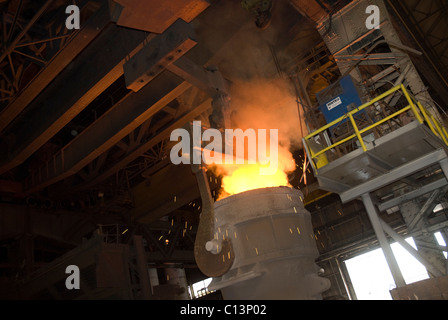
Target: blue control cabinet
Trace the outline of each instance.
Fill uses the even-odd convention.
[[[358,91],[351,77],[347,76],[342,79],[330,89],[325,89],[316,94],[316,97],[319,103],[319,109],[323,114],[327,123],[331,122],[342,116],[348,112],[362,104]]]

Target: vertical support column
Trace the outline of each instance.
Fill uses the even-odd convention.
[[[408,231],[412,232],[418,230],[423,230],[429,226],[426,218],[433,210],[437,203],[439,203],[438,196],[440,192],[443,192],[443,189],[435,189],[422,205],[422,200],[416,199],[412,200],[399,205],[401,213],[405,222],[408,227]],[[433,269],[443,270],[445,272],[446,259],[444,257],[442,252],[437,250],[437,246],[433,233],[424,231],[414,235],[413,238],[418,250],[418,255],[422,257],[428,264],[421,262],[426,268],[430,276],[433,278],[441,274]],[[387,226],[383,224],[383,229],[394,239],[394,234],[389,232]]]
[[[443,228],[445,229],[441,230],[441,234],[443,239],[444,240],[446,245],[448,245],[448,228]],[[445,263],[446,269],[445,269],[447,276],[448,274],[448,259],[445,259]]]
[[[176,299],[181,300],[189,300],[188,287],[187,281],[186,278],[185,270],[181,268],[167,268],[165,269],[165,273],[167,276],[167,283],[179,286],[181,290],[179,292],[176,297]]]
[[[437,268],[438,267],[434,265],[429,261],[419,254],[417,250],[415,249],[409,244],[400,236],[388,225],[383,221],[381,221],[382,226],[386,233],[387,233],[407,251],[423,265],[424,265],[428,272],[432,274],[434,277],[438,277],[443,275],[443,272]]]
[[[406,285],[402,274],[400,270],[389,243],[383,229],[376,210],[369,193],[362,194],[362,200],[366,209],[368,215],[373,227],[374,231],[382,249],[391,272],[396,285],[398,288]]]
[[[439,162],[439,163],[446,178],[448,181],[448,159],[446,158]],[[447,244],[448,244],[448,243],[446,240],[448,237],[448,228],[445,228],[445,229],[442,233],[443,236]],[[445,261],[446,265],[446,274],[448,274],[448,260]]]
[[[448,159],[446,158],[442,160],[439,163],[444,174],[446,179],[448,180]],[[445,228],[442,234],[447,244],[448,244],[448,243],[446,240],[448,237],[448,228]],[[448,274],[448,262],[447,258],[445,262],[446,268],[446,274]]]
[[[345,265],[341,264],[338,258],[336,256],[334,259],[336,263],[339,273],[340,276],[343,282],[345,290],[346,290],[349,300],[355,300],[357,299],[356,294],[351,283],[350,279],[346,276],[348,273],[346,268]]]
[[[140,297],[144,300],[148,300],[152,297],[150,284],[149,277],[147,270],[147,264],[145,252],[143,245],[142,237],[139,235],[134,235],[133,238],[136,254],[137,267],[139,275],[142,296]]]
[[[154,296],[154,287],[160,285],[158,275],[157,268],[149,268],[148,270],[148,274],[150,282],[151,288],[151,292]]]

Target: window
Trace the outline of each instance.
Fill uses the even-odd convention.
[[[201,297],[213,292],[208,291],[207,286],[211,283],[212,279],[213,278],[208,278],[201,281],[195,283],[190,287],[189,288],[189,293],[191,298],[193,299]],[[192,293],[190,288],[194,289],[193,290],[193,293]]]
[[[442,232],[436,232],[434,235],[437,241],[440,246],[446,246],[446,243],[441,233]],[[443,251],[443,253],[446,259],[447,259],[447,251]]]
[[[392,298],[389,291],[396,287],[382,250],[380,248],[344,261],[345,263],[358,300],[391,300]],[[419,262],[408,252],[397,243],[390,244],[405,281],[408,284],[429,278],[425,267]],[[416,248],[414,240],[410,237],[405,240],[415,248]]]

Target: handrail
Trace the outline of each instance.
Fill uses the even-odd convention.
[[[358,112],[375,103],[389,95],[397,91],[401,88],[400,86],[396,86],[368,102],[352,110],[346,114],[338,118],[317,130],[311,133],[303,139],[308,140],[312,137],[326,130],[336,124],[346,119],[349,115],[350,114],[354,115],[353,114]]]
[[[310,151],[310,157],[315,165],[314,159],[322,155],[326,152],[356,137],[364,153],[367,149],[367,148],[362,138],[362,134],[391,119],[398,116],[406,111],[410,110],[420,124],[426,123],[435,136],[439,137],[448,147],[448,133],[444,126],[413,96],[408,91],[403,84],[401,84],[392,88],[371,100],[354,109],[340,117],[304,137],[303,140],[306,145],[306,149]],[[387,116],[364,128],[359,129],[355,121],[353,116],[357,113],[381,100],[397,91],[401,90],[409,105]],[[354,129],[354,133],[349,136],[326,147],[314,153],[307,142],[312,138],[348,118]]]

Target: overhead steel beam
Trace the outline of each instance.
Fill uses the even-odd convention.
[[[150,139],[133,150],[126,155],[116,163],[107,169],[92,180],[78,187],[78,189],[85,189],[95,185],[111,176],[116,172],[122,169],[130,162],[134,160],[154,146],[162,140],[169,138],[170,135],[173,130],[182,127],[186,123],[194,119],[204,112],[211,108],[211,103],[212,99],[207,99],[199,105],[188,111],[161,130]]]
[[[20,93],[17,98],[5,107],[0,113],[0,133],[6,128],[51,81],[99,34],[100,34],[107,24],[111,23],[107,4],[104,4],[101,8],[82,25],[82,29],[79,30],[73,38],[45,67]]]
[[[121,7],[116,19],[117,24],[121,26],[148,31],[154,33],[162,33],[177,19],[181,19],[189,23],[210,5],[210,0],[172,0],[168,1],[152,0],[112,0]]]
[[[42,189],[47,186],[76,173],[89,163],[113,146],[154,115],[170,102],[192,86],[166,71],[137,93],[132,94],[115,105],[96,122],[86,129],[51,159],[40,175],[29,180],[32,185],[27,185],[27,189],[24,193],[32,193]]]
[[[207,93],[212,98],[220,94],[224,94],[223,90],[228,86],[227,82],[218,70],[211,68],[206,68],[195,63],[186,57],[182,57],[175,62],[167,66],[167,69],[189,82],[201,90]]]
[[[119,142],[158,112],[169,103],[192,86],[168,71],[164,71],[163,65],[171,61],[170,57],[175,60],[174,56],[179,57],[185,53],[197,43],[193,38],[193,31],[191,26],[182,21],[178,21],[162,34],[145,44],[143,48],[123,64],[125,78],[133,83],[138,82],[138,86],[133,88],[136,92],[130,94],[116,104],[94,123],[79,135],[50,160],[39,174],[33,174],[28,182],[26,193],[32,193],[42,189],[47,186],[63,179],[77,172],[100,155]],[[145,75],[155,68],[159,75],[147,76],[144,81],[139,81],[141,73]],[[150,80],[151,84],[145,84]]]
[[[364,82],[368,85],[374,85],[378,82],[382,80],[384,81],[386,80],[391,81],[395,79],[400,75],[397,71],[399,70],[398,63],[393,64],[395,65],[390,66],[377,74],[373,76]]]
[[[148,34],[144,32],[111,25],[86,48],[47,88],[30,106],[27,112],[16,121],[11,129],[17,142],[8,152],[4,152],[1,157],[0,174],[5,172],[22,163],[75,117],[89,104],[123,74],[123,64],[127,58],[139,50],[143,41],[147,38]]]
[[[448,184],[447,179],[443,178],[427,184],[417,189],[389,200],[382,203],[378,204],[378,208],[380,211],[384,211],[388,209],[399,205],[402,203],[406,202],[433,191],[443,187]]]
[[[434,54],[434,48],[428,46],[428,42],[417,29],[421,29],[421,28],[415,18],[413,10],[409,9],[405,2],[401,1],[386,0],[388,4],[396,15],[401,21],[408,32],[426,58],[433,70],[441,81],[433,81],[432,85],[440,89],[438,91],[442,96],[446,104],[448,101],[448,96],[443,93],[447,90],[441,90],[443,87],[448,88],[448,79],[445,73],[443,74],[438,66],[443,66],[438,59],[437,54]],[[422,67],[418,63],[416,67]],[[428,71],[420,68],[421,71]],[[439,86],[439,82],[444,85]]]
[[[148,43],[137,53],[123,65],[127,88],[137,92],[164,70],[166,66],[174,62],[197,44],[192,26],[181,20],[177,20],[174,24],[167,29],[162,35],[158,36]]]
[[[211,81],[210,77],[202,77],[207,71],[203,68],[218,62],[222,58],[221,55],[225,53],[228,45],[240,31],[247,27],[251,23],[239,24],[229,23],[229,27],[223,30],[220,25],[216,26],[210,23],[210,19],[205,16],[198,16],[199,23],[205,25],[207,29],[207,34],[201,33],[200,42],[185,55],[173,63],[167,65],[167,69],[183,78],[187,81],[211,94],[211,87],[207,86],[207,81]],[[194,119],[210,108],[212,99],[208,99],[196,106],[188,106],[193,108],[183,113],[176,119],[159,130],[147,141],[139,147],[133,149],[115,163],[99,173],[97,176],[77,186],[75,190],[84,190],[91,187],[108,178],[120,170],[126,167],[126,165],[136,159],[163,140],[169,138],[172,130],[182,127],[185,123]],[[212,7],[208,10],[216,10],[215,14],[219,14],[219,7]],[[213,84],[219,83],[219,79],[215,78]],[[192,74],[187,73],[192,72]]]
[[[336,59],[337,62],[342,61],[348,61],[359,62],[359,65],[385,65],[387,64],[392,65],[396,65],[397,59],[404,58],[404,55],[396,53],[376,53],[374,54],[370,54],[364,57],[364,56],[359,54],[347,55],[338,55]]]
[[[147,224],[157,220],[161,217],[183,206],[196,199],[200,196],[199,191],[195,177],[192,172],[191,166],[182,164],[178,165],[170,164],[153,175],[150,180],[145,181],[135,186],[132,190],[135,204],[135,208],[130,211],[129,215],[134,219],[140,223]],[[182,181],[182,183],[176,183],[176,181]]]
[[[34,24],[42,15],[45,11],[54,1],[55,0],[47,0],[41,8],[35,14],[28,23],[16,37],[9,45],[0,55],[0,63],[4,59],[10,54],[12,53],[18,43]]]

